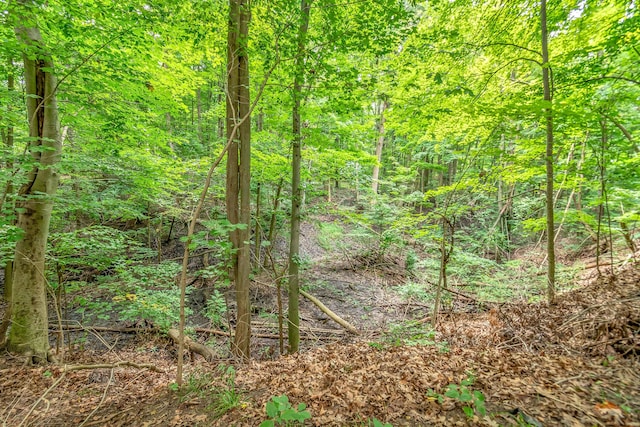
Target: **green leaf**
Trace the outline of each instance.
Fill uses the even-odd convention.
[[[279,413],[279,410],[277,404],[272,400],[266,403],[266,410],[267,416],[271,418],[275,418]]]
[[[458,386],[453,384],[448,386],[448,390],[443,394],[446,396],[454,399],[458,399],[460,395],[460,393],[458,389]]]
[[[472,394],[466,387],[461,389],[459,399],[462,402],[470,402],[474,399],[473,398]]]
[[[474,415],[474,411],[471,407],[467,406],[466,406],[462,408],[467,417],[472,418]]]
[[[266,420],[261,423],[260,423],[259,427],[275,427],[275,422],[272,420]]]

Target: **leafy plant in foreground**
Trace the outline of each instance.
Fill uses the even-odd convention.
[[[442,404],[444,401],[445,397],[447,397],[460,402],[464,405],[462,409],[467,417],[472,418],[476,414],[480,416],[486,416],[485,396],[481,391],[472,389],[471,387],[474,382],[474,377],[470,376],[459,384],[450,384],[448,385],[444,394],[438,394],[431,390],[428,394],[429,397],[437,398],[438,402]]]
[[[289,400],[288,396],[284,394],[280,396],[274,396],[266,405],[266,413],[269,419],[264,421],[259,426],[262,427],[289,426],[299,424],[304,424],[304,421],[311,418],[311,414],[306,408],[306,404],[302,403],[298,404],[297,409],[293,408]]]

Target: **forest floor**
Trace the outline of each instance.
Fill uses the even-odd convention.
[[[207,342],[219,348],[220,359],[210,364],[197,356],[187,364],[184,391],[171,390],[176,374],[176,350],[173,341],[154,333],[127,334],[87,329],[82,332],[90,338],[83,348],[76,346],[67,352],[61,365],[27,367],[7,353],[0,355],[0,426],[257,426],[266,419],[265,404],[274,396],[286,394],[293,404],[305,403],[312,416],[305,426],[370,426],[374,418],[398,426],[449,426],[453,425],[520,426],[640,426],[640,264],[631,262],[599,277],[589,269],[571,291],[560,294],[556,306],[519,300],[505,303],[482,303],[462,289],[449,301],[435,330],[429,329],[430,306],[418,299],[405,298],[396,290],[409,279],[393,257],[374,264],[342,253],[328,253],[317,244],[313,226],[305,225],[302,251],[313,261],[304,274],[304,288],[361,331],[358,335],[348,334],[306,299],[301,304],[303,346],[299,354],[278,357],[277,324],[274,317],[275,291],[259,274],[254,281],[253,304],[258,306],[254,320],[253,361],[243,364],[229,356],[224,336]],[[463,397],[445,396],[457,390]]]

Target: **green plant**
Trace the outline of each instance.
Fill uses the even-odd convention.
[[[462,380],[460,384],[450,384],[448,385],[444,394],[435,393],[433,390],[429,391],[428,396],[437,399],[439,403],[443,403],[445,398],[450,398],[462,403],[463,405],[462,409],[466,416],[470,418],[477,414],[482,417],[486,415],[485,396],[481,391],[472,389],[471,387],[475,381],[474,377],[470,375],[467,379]]]
[[[367,425],[371,427],[393,427],[392,424],[388,423],[384,423],[376,418],[375,417],[369,421]]]
[[[328,251],[335,250],[342,240],[344,232],[343,228],[337,223],[332,222],[330,223],[319,223],[318,226],[319,230],[318,231],[317,237],[319,245],[325,250]]]
[[[297,408],[292,407],[290,402],[288,396],[284,394],[280,396],[274,396],[266,405],[266,413],[269,419],[264,421],[259,425],[262,427],[289,426],[299,424],[304,424],[304,421],[311,418],[311,414],[306,408],[306,404],[302,403],[298,404]]]
[[[215,289],[211,294],[208,299],[206,305],[205,315],[210,321],[212,327],[218,327],[223,325],[225,320],[225,314],[227,309],[226,304],[225,298],[219,290]]]
[[[408,282],[395,288],[398,293],[407,300],[428,301],[433,301],[435,295],[428,290],[427,285],[420,283],[412,282]]]
[[[385,341],[392,345],[399,346],[404,345],[408,346],[423,345],[436,345],[435,336],[436,332],[435,331],[416,321],[407,321],[405,322],[391,325],[385,336]],[[446,343],[440,343],[440,345],[446,345]]]
[[[243,395],[241,391],[236,388],[235,383],[236,372],[233,366],[218,365],[218,370],[221,374],[221,378],[224,383],[224,387],[216,389],[211,395],[212,403],[208,406],[213,412],[215,417],[220,417],[228,411],[242,405],[243,401]]]

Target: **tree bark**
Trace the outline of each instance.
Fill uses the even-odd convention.
[[[230,238],[235,250],[234,259],[234,277],[236,291],[237,321],[233,350],[236,355],[246,360],[250,358],[251,313],[249,295],[250,252],[249,241],[250,219],[250,145],[251,133],[249,79],[248,57],[247,53],[248,31],[250,16],[249,0],[230,0],[229,9],[228,53],[227,118],[228,137],[232,140],[227,159],[227,190],[226,199],[228,220],[233,224],[243,224],[231,233]],[[240,123],[237,129],[237,139],[230,133],[236,123]]]
[[[12,171],[14,166],[12,158],[14,143],[14,128],[12,123],[9,123],[6,130],[5,145],[9,154],[8,160],[4,163],[7,171]],[[13,260],[9,260],[4,267],[4,297],[6,302],[10,304],[13,276]],[[7,90],[11,95],[15,90],[15,84],[13,60],[9,58],[8,65]],[[12,180],[8,179],[4,193],[4,197],[2,201],[0,201],[0,212],[4,213],[2,209],[3,202],[13,194],[14,188]],[[11,100],[7,105],[7,112],[11,112]],[[0,343],[4,341],[4,335],[0,335]],[[11,208],[9,212],[13,215],[13,208]],[[15,225],[15,220],[11,222]]]
[[[546,127],[546,153],[545,157],[546,173],[546,218],[547,252],[548,257],[547,268],[547,299],[549,304],[555,304],[556,295],[555,284],[555,245],[554,238],[555,234],[554,229],[554,188],[553,149],[554,144],[552,98],[551,89],[548,43],[546,0],[541,0],[541,10],[540,14],[541,20],[542,56],[542,68],[544,100],[548,103],[545,109]]]
[[[374,194],[378,194],[379,181],[379,177],[380,167],[382,159],[382,152],[384,143],[385,123],[385,118],[384,113],[388,105],[386,101],[381,101],[380,106],[380,113],[378,129],[378,137],[376,147],[376,162],[373,168],[372,181],[372,187]]]
[[[288,329],[289,353],[294,353],[298,351],[300,338],[299,323],[299,266],[300,262],[299,249],[300,227],[300,213],[302,200],[301,183],[301,146],[302,142],[300,109],[302,96],[302,87],[304,79],[304,55],[309,22],[310,11],[312,0],[301,0],[301,7],[300,24],[298,32],[298,40],[293,92],[292,131],[293,136],[292,159],[292,199],[289,262]]]
[[[58,185],[58,177],[55,168],[60,159],[61,151],[60,130],[55,92],[57,84],[53,71],[53,62],[49,54],[44,52],[42,39],[39,29],[35,27],[16,27],[15,32],[19,41],[31,52],[38,52],[35,56],[24,54],[24,74],[30,141],[29,149],[35,163],[29,173],[27,181],[19,191],[20,200],[17,204],[19,214],[17,224],[24,232],[22,239],[17,242],[15,251],[11,307],[12,314],[7,347],[10,351],[29,356],[32,362],[44,362],[49,360],[48,325],[45,270],[45,254],[54,195]],[[31,18],[21,17],[20,22],[32,22]]]

